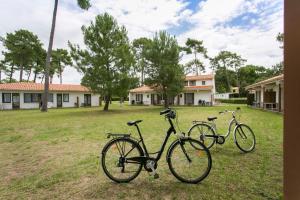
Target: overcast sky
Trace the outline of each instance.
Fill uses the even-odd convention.
[[[188,37],[203,40],[210,56],[215,56],[220,50],[227,50],[235,52],[239,54],[246,59],[248,64],[263,65],[269,67],[279,62],[283,59],[282,52],[276,39],[276,35],[280,32],[283,32],[283,0],[164,0],[92,0],[92,7],[87,11],[80,10],[76,4],[77,0],[59,0],[57,23],[55,35],[54,48],[67,48],[67,41],[83,45],[82,38],[81,26],[88,23],[95,18],[96,15],[107,12],[116,18],[119,24],[124,25],[128,31],[128,35],[131,40],[140,37],[152,37],[155,32],[161,30],[166,30],[177,37],[179,44],[183,45]],[[37,35],[44,44],[46,49],[48,44],[54,0],[10,0],[0,0],[0,35],[4,37],[7,32],[12,32],[19,29],[28,29]],[[63,83],[80,83],[81,75],[72,68],[68,66],[63,75]],[[58,83],[59,81],[56,76],[53,82]],[[3,50],[2,44],[0,44],[0,50]]]

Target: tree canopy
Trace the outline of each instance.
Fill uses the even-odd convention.
[[[16,69],[20,71],[20,74],[19,81],[23,81],[24,70],[25,71],[27,71],[30,77],[30,72],[31,72],[36,53],[36,50],[42,48],[42,44],[36,35],[35,35],[31,32],[27,30],[19,29],[21,30],[16,31],[13,33],[8,33],[7,32],[6,37],[0,37],[0,41],[1,40],[6,51],[3,52],[4,58],[5,56],[4,62],[10,65],[11,69],[10,68],[11,74],[16,70]]]
[[[202,61],[197,56],[201,55],[205,58],[208,58],[207,54],[207,50],[203,45],[203,41],[198,40],[194,39],[188,38],[185,44],[185,45],[186,46],[181,49],[186,52],[187,55],[193,54],[194,58],[186,64],[186,73],[196,73],[197,75],[201,73],[199,72],[205,72],[205,67]]]
[[[243,66],[244,62],[246,62],[246,60],[241,58],[241,56],[235,53],[228,51],[220,51],[218,55],[211,59],[211,66],[213,70],[219,70],[221,69],[224,73],[226,80],[227,85],[226,88],[226,92],[229,92],[231,87],[230,78],[229,76],[233,73],[228,70],[234,70],[236,77],[236,85],[239,86],[239,80],[237,72],[240,67]]]
[[[133,40],[132,45],[135,57],[136,68],[135,66],[135,68],[137,72],[141,73],[141,85],[145,84],[144,83],[145,77],[145,70],[147,66],[147,62],[146,62],[145,58],[147,51],[148,47],[151,43],[151,40],[147,38],[143,37],[141,38],[140,38]]]
[[[158,91],[162,93],[164,98],[165,106],[166,108],[168,105],[168,100],[181,92],[183,88],[184,82],[184,70],[183,66],[179,64],[179,58],[180,48],[175,37],[170,36],[166,31],[162,31],[157,33],[156,33],[151,43],[148,47],[146,58],[148,65],[146,72],[148,76],[146,81],[148,85],[152,86]]]
[[[71,50],[71,55],[76,64],[77,68],[83,75],[82,84],[90,88],[93,92],[101,94],[105,99],[105,103],[104,110],[108,110],[110,98],[114,95],[127,95],[131,80],[130,72],[133,66],[134,58],[130,46],[125,27],[119,26],[114,18],[105,12],[104,14],[96,16],[95,21],[91,22],[89,26],[83,26],[82,30],[84,37],[84,43],[87,49],[82,49],[77,45],[69,43]]]
[[[49,77],[50,75],[50,83],[52,83],[52,79],[55,73],[57,73],[59,78],[60,78],[60,84],[62,84],[62,73],[64,70],[66,66],[68,66],[72,65],[72,61],[71,57],[66,49],[55,49],[57,50],[53,50],[52,54],[50,70]]]

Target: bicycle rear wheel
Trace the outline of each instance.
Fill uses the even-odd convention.
[[[203,123],[198,123],[200,124],[195,124],[195,125],[191,127],[188,133],[188,136],[197,140],[200,140],[209,150],[214,144],[216,139],[215,138],[210,136],[215,136],[215,133],[211,126],[208,125]]]
[[[235,142],[238,148],[242,151],[246,153],[253,151],[255,147],[256,143],[255,135],[250,127],[244,124],[240,124],[235,128],[234,133]]]
[[[200,182],[207,177],[211,169],[212,165],[212,161],[211,156],[209,151],[200,141],[190,138],[185,138],[180,140],[175,141],[170,147],[168,151],[167,158],[168,165],[170,170],[175,177],[179,180],[186,183],[191,183],[195,184]]]
[[[128,161],[127,159],[134,157],[138,157],[143,155],[143,152],[141,148],[134,140],[127,138],[119,138],[112,140],[103,148],[102,155],[102,167],[106,175],[112,180],[119,183],[128,182],[132,180],[138,176],[142,168],[142,164],[138,162],[134,161]]]

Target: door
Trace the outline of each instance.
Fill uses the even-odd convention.
[[[84,94],[84,106],[91,106],[91,94]]]
[[[57,94],[57,107],[60,108],[62,107],[62,94]]]
[[[185,105],[194,105],[194,93],[185,93],[184,95]]]
[[[12,108],[15,109],[20,109],[20,94],[18,93],[12,93]]]
[[[154,96],[155,98],[154,94],[151,94],[151,104],[154,105],[155,105]]]

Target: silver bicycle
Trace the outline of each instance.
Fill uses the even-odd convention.
[[[207,117],[208,121],[193,121],[193,126],[189,129],[188,134],[189,137],[200,139],[201,142],[205,144],[208,149],[212,147],[215,143],[220,144],[224,144],[226,140],[229,136],[233,128],[233,133],[234,141],[238,148],[243,152],[247,153],[253,151],[255,147],[256,143],[255,136],[251,128],[247,125],[239,122],[236,117],[236,113],[241,110],[238,106],[235,111],[231,111],[227,110],[219,112],[219,114],[232,113],[232,118],[229,123],[228,130],[226,134],[222,135],[217,134],[217,127],[215,121],[218,117]]]

